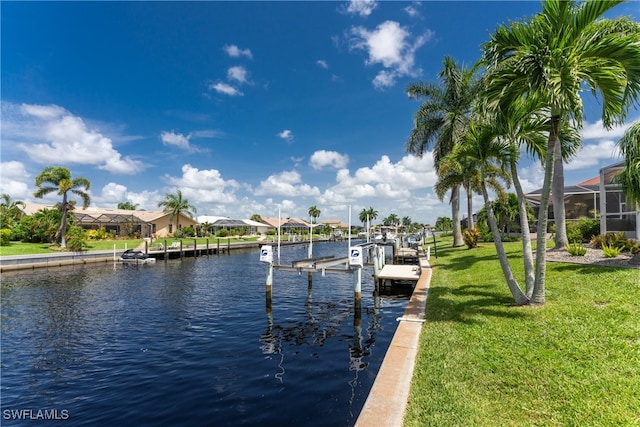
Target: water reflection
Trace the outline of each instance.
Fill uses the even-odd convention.
[[[207,425],[215,419],[216,425],[262,425],[297,426],[352,425],[373,381],[406,302],[393,297],[373,296],[373,281],[363,284],[361,309],[353,306],[353,284],[348,275],[306,278],[295,274],[278,274],[274,280],[273,295],[265,295],[264,269],[255,254],[179,260],[156,264],[153,268],[96,267],[74,271],[60,270],[1,277],[1,388],[3,408],[68,408],[75,425],[125,424],[142,426],[171,425]],[[292,253],[289,258],[300,259],[300,254]],[[287,402],[286,411],[279,409]]]

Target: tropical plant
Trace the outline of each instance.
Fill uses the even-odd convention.
[[[640,206],[640,121],[637,121],[629,127],[623,136],[618,142],[618,146],[624,157],[625,168],[617,175],[616,180],[622,185],[622,189],[627,199],[627,202],[632,206]]]
[[[69,228],[68,233],[68,249],[78,252],[81,251],[89,246],[87,242],[86,231],[80,227],[74,226]]]
[[[452,226],[452,221],[450,218],[446,217],[437,217],[435,225],[435,229],[439,231],[446,231],[451,230]]]
[[[379,212],[372,207],[367,208],[369,209],[364,209],[360,212],[359,216],[359,220],[367,227],[367,232],[369,232],[370,225],[373,220],[377,218]]]
[[[603,245],[602,248],[604,257],[607,258],[613,258],[618,257],[621,251],[620,247]]]
[[[38,188],[34,193],[34,197],[41,198],[48,194],[55,192],[62,197],[62,202],[58,205],[61,212],[61,220],[60,227],[56,236],[59,240],[61,248],[66,248],[66,236],[68,211],[74,209],[74,203],[68,199],[68,193],[70,192],[80,197],[83,202],[83,208],[87,208],[90,203],[90,195],[85,191],[90,189],[90,182],[85,178],[80,177],[72,179],[71,173],[68,168],[57,166],[45,168],[35,179],[35,184]]]
[[[8,228],[12,228],[19,220],[23,215],[22,209],[26,206],[24,202],[19,200],[12,200],[8,194],[4,193],[0,196],[0,227]]]
[[[259,222],[263,222],[261,215],[257,214],[253,214],[250,218],[252,221]]]
[[[314,205],[310,207],[309,206],[308,212],[309,216],[311,219],[311,224],[313,224],[315,219],[317,222],[317,218],[319,218],[321,211]]]
[[[478,242],[480,238],[480,232],[477,228],[473,227],[475,228],[466,229],[463,231],[463,235],[464,241],[467,247],[470,249],[476,248],[478,246]]]
[[[560,153],[559,129],[562,120],[571,120],[580,128],[583,115],[583,104],[581,94],[585,83],[601,100],[603,125],[608,128],[624,121],[628,109],[636,100],[640,91],[640,24],[628,17],[602,19],[603,15],[621,1],[589,1],[585,2],[549,0],[542,4],[542,11],[532,18],[500,26],[484,46],[485,63],[491,75],[486,89],[494,103],[506,105],[523,96],[540,97],[549,110],[549,130],[544,165],[545,172],[539,210],[535,282],[531,302],[538,304],[545,303],[546,244],[547,213],[555,165]]]
[[[192,218],[197,211],[195,207],[190,204],[188,200],[183,198],[181,190],[177,190],[175,194],[169,193],[165,195],[165,199],[157,204],[159,207],[163,207],[163,212],[170,214],[170,222],[174,217],[176,220],[176,232],[178,232],[180,228],[179,223],[179,219],[181,215],[186,215]]]
[[[51,243],[55,242],[57,233],[60,226],[62,215],[61,211],[57,209],[43,209],[31,215],[26,215],[21,218],[14,230],[16,238],[25,243]],[[74,219],[73,215],[69,219],[69,223],[73,225]]]
[[[117,209],[128,210],[137,210],[139,204],[135,204],[129,201],[124,201],[126,202],[122,202],[118,203],[117,208]]]
[[[567,252],[573,256],[582,256],[586,255],[587,250],[582,243],[578,242],[575,242],[568,245],[567,246]]]
[[[0,246],[6,246],[10,245],[11,238],[12,232],[10,229],[0,229]]]
[[[399,224],[400,224],[400,219],[397,214],[393,213],[392,213],[383,219],[383,225],[388,226],[395,226]]]
[[[413,129],[406,144],[406,152],[421,156],[433,147],[433,154],[435,167],[438,174],[443,159],[459,143],[466,132],[476,96],[480,86],[476,77],[476,67],[469,69],[459,67],[451,57],[446,56],[443,63],[443,69],[438,75],[440,81],[436,83],[417,83],[409,85],[407,92],[411,99],[425,99],[415,115]],[[462,246],[463,242],[460,221],[460,184],[454,182],[450,188],[451,192],[450,202],[452,211],[454,246]]]
[[[486,177],[497,176],[498,171],[504,169],[511,148],[510,144],[497,138],[493,127],[482,123],[471,123],[467,133],[460,144],[454,148],[452,155],[461,158],[467,158],[475,160],[479,166],[481,175]],[[509,263],[502,241],[499,228],[491,201],[489,197],[486,179],[480,182],[488,220],[501,267],[509,289],[517,305],[528,304],[529,299],[520,288]]]

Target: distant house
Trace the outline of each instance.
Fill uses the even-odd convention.
[[[258,222],[248,219],[233,219],[225,217],[214,217],[202,216],[197,218],[201,224],[208,223],[208,229],[212,230],[214,233],[222,229],[229,231],[246,227],[247,234],[251,235],[260,234],[265,234],[270,229],[275,228],[265,223]]]
[[[573,186],[564,187],[565,213],[567,221],[577,220],[582,217],[601,219],[601,233],[612,232],[625,232],[630,239],[640,240],[640,207],[632,205],[628,203],[620,185],[615,182],[615,177],[624,167],[624,163],[620,162],[601,169],[598,176]],[[525,195],[537,218],[540,204],[541,188]],[[553,205],[550,201],[548,212],[549,221],[554,221]]]
[[[345,231],[349,229],[349,225],[337,219],[326,219],[321,221],[322,226],[330,226],[332,229],[337,230],[345,230]]]
[[[279,218],[262,217],[262,221],[276,229],[280,226],[280,232],[283,234],[308,231],[310,226],[310,224],[303,220],[298,218]],[[314,227],[318,225],[315,223]]]
[[[94,208],[90,207],[86,209],[77,208],[69,212],[75,217],[76,225],[86,229],[98,229],[103,228],[117,236],[125,236],[128,230],[132,229],[142,237],[167,237],[175,232],[176,218],[171,218],[170,214],[160,211],[152,211],[113,209]],[[43,209],[57,209],[53,206],[31,203],[26,203],[23,211],[26,215],[31,215]],[[189,226],[195,227],[197,223],[195,219],[181,214],[178,223],[178,228]]]

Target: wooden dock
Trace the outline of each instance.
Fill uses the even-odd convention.
[[[386,264],[382,269],[377,276],[378,285],[388,286],[394,283],[408,283],[415,284],[420,277],[421,271],[421,267],[418,265],[392,265]]]

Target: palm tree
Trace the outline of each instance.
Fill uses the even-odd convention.
[[[394,213],[391,213],[390,215],[383,219],[383,224],[386,226],[396,226],[400,223],[400,219],[398,215]]]
[[[319,217],[321,213],[321,212],[314,204],[313,206],[309,207],[308,212],[309,216],[311,219],[311,224],[313,224],[315,219],[316,221]]]
[[[68,168],[57,166],[45,168],[35,179],[35,184],[38,188],[34,193],[34,197],[39,198],[56,191],[58,195],[62,195],[62,201],[59,206],[62,215],[61,222],[58,232],[58,236],[61,248],[66,248],[66,235],[68,211],[74,209],[74,201],[68,201],[68,193],[70,192],[80,197],[83,202],[83,208],[87,208],[90,203],[90,195],[85,191],[90,189],[90,181],[81,177],[72,179],[71,174]]]
[[[425,100],[415,115],[414,126],[406,145],[406,152],[420,156],[433,147],[433,153],[436,172],[439,171],[442,159],[459,143],[466,132],[476,95],[479,89],[478,80],[475,76],[476,66],[468,70],[458,66],[452,58],[448,56],[444,58],[444,69],[439,73],[440,83],[422,83],[412,84],[406,89],[409,97]],[[460,223],[460,204],[459,195],[460,185],[451,186],[451,202],[453,226],[454,246],[464,246]]]
[[[250,218],[252,221],[259,222],[263,222],[261,215],[257,214],[253,214]]]
[[[17,200],[12,200],[9,194],[4,193],[0,197],[0,228],[8,228],[12,227],[17,220],[19,220],[23,213],[22,212],[21,208],[24,209],[26,205],[23,201]]]
[[[163,207],[163,212],[170,214],[170,222],[175,216],[176,220],[176,231],[179,231],[179,217],[184,214],[192,218],[197,211],[195,207],[191,205],[187,199],[183,199],[182,191],[177,189],[176,194],[169,193],[165,195],[165,199],[158,203],[158,207]]]
[[[625,159],[625,167],[617,177],[618,182],[622,185],[623,191],[627,198],[627,202],[632,206],[636,206],[640,205],[640,121],[636,121],[632,126],[628,128],[622,138],[618,141],[618,145]]]
[[[451,155],[456,157],[475,160],[479,167],[481,176],[486,177],[497,177],[501,170],[505,169],[505,163],[511,149],[510,144],[496,138],[495,130],[492,126],[472,123],[462,143],[455,147]],[[484,200],[489,223],[499,260],[503,273],[516,304],[521,305],[528,304],[529,300],[525,294],[520,288],[509,263],[503,246],[500,232],[492,204],[489,198],[486,179],[480,181],[481,190]]]
[[[574,1],[548,0],[542,4],[542,11],[532,18],[500,26],[484,46],[484,58],[491,76],[486,89],[493,102],[506,105],[523,96],[540,96],[549,111],[549,124],[547,145],[544,164],[545,172],[541,197],[538,225],[538,243],[536,253],[536,271],[532,302],[538,304],[545,303],[546,247],[547,212],[556,160],[560,152],[559,130],[562,120],[572,120],[580,128],[583,115],[583,103],[580,96],[584,83],[601,99],[603,125],[608,128],[624,121],[628,109],[637,99],[640,89],[640,24],[627,17],[611,19],[600,18],[621,1],[590,1],[578,3]]]
[[[523,147],[528,154],[536,159],[544,159],[546,148],[546,132],[549,127],[548,113],[545,109],[539,98],[532,97],[516,99],[508,105],[501,105],[502,109],[495,110],[487,109],[488,100],[483,93],[478,108],[495,129],[497,137],[511,144],[511,150],[507,157],[512,182],[517,195],[523,251],[523,258],[527,296],[531,297],[533,290],[535,278],[535,271],[532,248],[532,242],[528,218],[529,206],[518,176],[517,166]],[[566,122],[561,128],[562,152],[562,157],[567,160],[576,153],[580,143],[580,134]],[[488,75],[483,78],[488,79]]]
[[[129,201],[124,201],[126,202],[122,202],[118,203],[117,208],[117,209],[128,210],[137,210],[139,204],[135,204]]]
[[[438,180],[434,186],[434,191],[439,199],[442,201],[447,191],[455,186],[462,186],[465,190],[467,197],[467,210],[468,222],[467,226],[470,230],[474,227],[473,214],[473,204],[472,200],[474,192],[481,194],[481,181],[486,180],[489,187],[500,194],[504,192],[503,187],[496,178],[498,176],[502,177],[504,181],[508,180],[508,175],[502,170],[495,170],[494,173],[485,177],[476,160],[470,158],[457,156],[452,152],[442,160]]]

